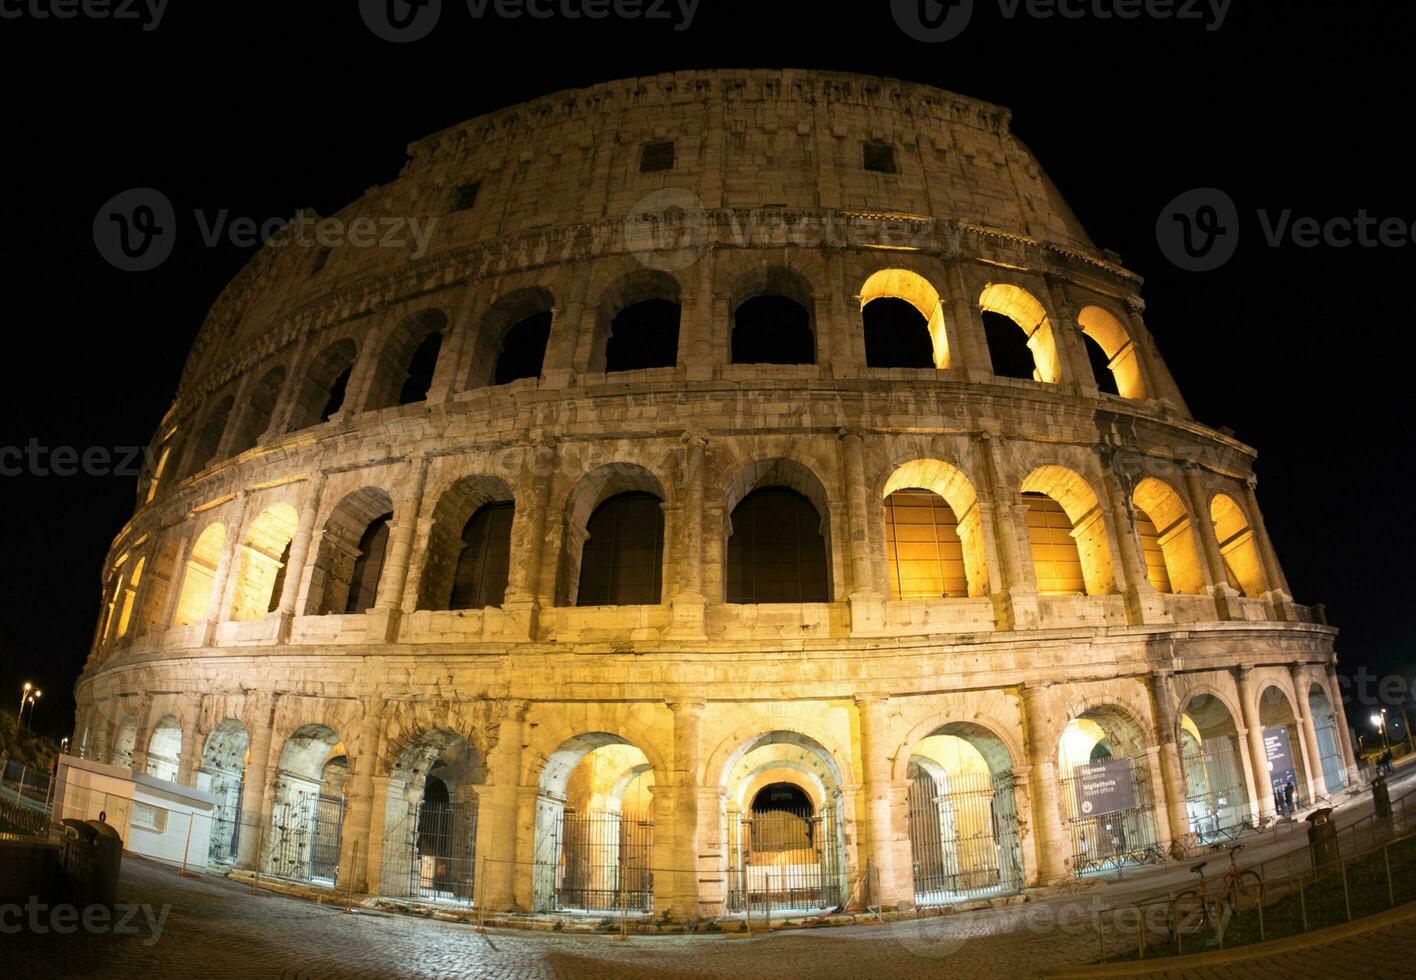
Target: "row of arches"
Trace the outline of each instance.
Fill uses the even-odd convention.
[[[989,567],[992,533],[1016,533],[1040,595],[1107,595],[1119,588],[1113,534],[1132,535],[1140,575],[1156,594],[1205,594],[1208,590],[1204,538],[1209,535],[1222,568],[1214,574],[1240,595],[1258,599],[1270,588],[1254,530],[1241,503],[1222,490],[1209,497],[1206,529],[1176,488],[1156,475],[1139,478],[1125,502],[1129,514],[1106,508],[1086,477],[1058,463],[1037,467],[1020,482],[1014,503],[983,500],[961,469],[941,459],[922,459],[897,466],[884,482],[875,518],[889,598],[904,601],[985,596],[996,587]],[[148,554],[119,557],[110,579],[99,639],[106,642],[156,627],[182,627],[209,621],[256,621],[285,608],[310,616],[365,613],[379,602],[397,509],[391,493],[379,487],[363,487],[331,504],[303,568],[288,568],[300,517],[291,503],[269,505],[246,524],[234,549],[219,519],[204,525],[181,560],[170,540],[155,550],[153,573],[147,573]],[[724,484],[720,579],[712,601],[740,604],[829,602],[839,597],[829,493],[812,469],[791,459],[750,463]],[[665,544],[667,493],[654,473],[634,463],[604,464],[580,479],[565,497],[554,596],[558,606],[655,605],[664,601],[673,550]],[[438,493],[413,560],[408,595],[385,595],[387,603],[413,610],[464,610],[503,606],[512,584],[513,556],[546,546],[530,539],[512,485],[500,477],[467,475]],[[989,507],[1023,512],[1013,530],[982,513]],[[221,565],[225,553],[231,553],[228,602],[218,610]],[[301,606],[294,605],[303,578],[307,583]]]
[[[375,340],[346,335],[328,341],[291,369],[281,364],[218,392],[191,425],[184,443],[172,435],[163,441],[143,497],[151,500],[170,468],[179,482],[220,460],[236,456],[262,441],[326,422],[339,413],[372,411],[425,401],[440,377],[443,389],[459,390],[541,377],[557,313],[556,299],[546,287],[530,286],[514,290],[489,305],[464,353],[443,310],[428,308],[405,316]],[[584,369],[593,374],[674,367],[679,363],[680,322],[684,299],[679,281],[665,272],[642,269],[613,281],[592,306],[594,328]],[[745,273],[729,291],[729,362],[736,364],[817,364],[819,297],[803,274],[787,266],[768,266]],[[941,294],[923,275],[905,268],[874,271],[858,292],[866,367],[950,369],[956,360]],[[988,283],[975,300],[993,374],[1056,384],[1067,375],[1053,317],[1038,297],[1016,284]],[[1094,376],[1081,379],[1105,392],[1136,400],[1150,397],[1132,333],[1115,312],[1095,304],[1081,307],[1074,318]]]
[[[1296,680],[1293,688],[1265,683],[1253,698],[1260,739],[1247,738],[1233,698],[1206,686],[1183,695],[1166,740],[1176,743],[1181,779],[1176,785],[1161,774],[1149,725],[1125,699],[1096,698],[1070,709],[1041,752],[1056,768],[1036,766],[1039,750],[980,711],[970,720],[922,721],[883,762],[844,757],[845,746],[793,726],[720,732],[698,783],[699,827],[716,826],[722,843],[721,893],[708,897],[730,914],[767,907],[786,912],[835,908],[847,900],[865,858],[853,852],[870,817],[852,802],[855,765],[902,785],[901,814],[908,848],[897,874],[917,905],[938,905],[1008,894],[1036,881],[1047,835],[1019,833],[1035,819],[1056,819],[1071,873],[1079,877],[1127,864],[1160,860],[1178,825],[1200,843],[1268,815],[1285,782],[1296,785],[1301,808],[1344,787],[1347,777],[1333,704],[1323,684]],[[525,878],[517,888],[528,910],[542,912],[655,911],[655,871],[663,872],[664,851],[655,849],[655,800],[677,786],[661,747],[614,727],[570,734],[519,771],[516,784],[534,792],[529,856],[488,852],[492,865],[520,862]],[[209,855],[213,864],[232,864],[242,853],[268,873],[330,885],[336,884],[352,783],[343,734],[326,722],[297,725],[273,748],[263,811],[242,817],[253,737],[240,719],[227,717],[204,735],[192,782],[223,800]],[[506,847],[510,838],[482,827],[493,785],[505,786],[507,773],[492,771],[476,737],[433,725],[400,736],[379,755],[385,795],[370,802],[380,809],[377,874],[368,884],[377,894],[470,902],[477,896],[478,846]],[[145,771],[161,779],[179,778],[185,736],[175,716],[165,715],[149,729]],[[137,720],[129,717],[109,744],[109,762],[130,765]],[[240,837],[259,826],[260,852]],[[708,787],[716,787],[716,810],[705,810]]]

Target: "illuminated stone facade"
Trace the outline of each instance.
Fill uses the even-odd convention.
[[[239,841],[212,859],[383,894],[418,893],[417,857],[431,849],[419,809],[433,773],[454,818],[449,837],[476,839],[476,893],[494,909],[562,910],[631,903],[623,892],[650,890],[655,914],[720,915],[740,909],[744,894],[800,887],[785,907],[948,902],[1066,878],[1109,860],[1159,860],[1176,838],[1274,809],[1261,732],[1286,726],[1304,798],[1336,791],[1352,759],[1333,670],[1335,631],[1291,597],[1255,499],[1252,449],[1193,420],[1143,321],[1138,278],[1090,241],[999,108],[922,86],[834,72],[688,72],[609,83],[508,108],[414,143],[401,176],[341,210],[338,219],[416,217],[435,227],[429,247],[265,247],[220,296],[203,327],[139,488],[139,506],[108,552],[100,628],[77,692],[76,742],[84,753],[240,795]],[[809,330],[809,363],[732,363],[743,304],[762,296],[792,302]],[[786,567],[744,550],[745,503],[765,487],[805,515]],[[622,311],[678,307],[678,342],[664,366],[615,370],[633,336]],[[1135,805],[1102,821],[1081,812],[1074,765],[1128,759]],[[336,866],[287,840],[316,794],[343,802]],[[621,828],[609,876],[570,854],[591,825],[633,817],[653,831],[634,843]],[[591,523],[623,494],[658,498],[662,532],[640,516],[617,552]],[[920,366],[872,367],[872,337],[900,338],[914,316],[926,355]],[[766,601],[726,601],[802,573],[807,546],[825,549],[823,595],[803,585]],[[539,373],[508,382],[512,330],[535,338],[535,322],[550,324]],[[1033,377],[999,377],[997,324],[1010,321]],[[803,840],[765,841],[771,813],[789,813],[808,827]],[[648,589],[636,603],[578,605],[588,593],[624,596]],[[471,894],[469,874],[433,891]]]

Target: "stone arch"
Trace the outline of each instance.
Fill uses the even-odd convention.
[[[213,595],[217,570],[225,544],[226,532],[225,524],[213,522],[205,527],[192,546],[186,562],[173,621],[174,626],[187,626],[206,621],[212,604],[219,599]]]
[[[682,291],[678,280],[666,272],[644,268],[626,273],[603,289],[596,302],[595,328],[590,351],[589,371],[593,373],[676,366],[678,358]],[[630,310],[644,311],[644,319],[626,317]]]
[[[992,313],[1008,318],[1023,332],[1034,363],[1033,380],[1045,383],[1059,383],[1062,379],[1061,362],[1055,339],[1051,321],[1042,303],[1028,291],[1016,285],[1004,283],[987,283],[979,296],[979,308],[984,313]]]
[[[1177,730],[1174,734],[1179,744],[1186,797],[1184,803],[1189,829],[1202,841],[1212,839],[1222,831],[1247,822],[1250,816],[1239,721],[1240,715],[1226,696],[1208,686],[1190,688],[1177,718]]]
[[[915,459],[897,466],[887,479],[883,488],[887,525],[891,523],[890,505],[892,496],[898,491],[919,490],[927,491],[944,502],[953,519],[968,596],[986,596],[990,591],[985,545],[985,536],[977,503],[975,487],[958,467],[939,459]],[[898,586],[903,576],[892,567],[892,593],[898,596],[903,594]],[[899,540],[891,541],[887,532],[887,546],[894,548],[897,564],[899,560]],[[938,528],[937,520],[932,526]]]
[[[183,480],[205,469],[215,463],[236,401],[232,394],[225,394],[214,402],[203,417],[203,421],[191,436],[179,481]]]
[[[1211,498],[1210,510],[1215,532],[1230,584],[1248,598],[1260,598],[1267,588],[1254,532],[1242,507],[1228,494],[1221,492]]]
[[[417,610],[434,610],[475,607],[453,605],[462,557],[469,546],[465,533],[471,521],[489,505],[505,504],[514,508],[514,494],[509,482],[498,476],[475,474],[459,477],[439,495],[433,509],[426,547],[422,549],[424,561],[418,592]],[[495,588],[486,605],[501,606],[504,596],[511,537],[510,520],[496,523],[496,540],[485,543],[495,551],[494,573],[499,568],[500,591]]]
[[[311,362],[300,379],[293,395],[287,431],[297,431],[328,421],[336,414],[346,409],[347,390],[353,369],[360,352],[355,340],[346,337],[329,343]]]
[[[1118,394],[1125,398],[1139,400],[1148,397],[1138,349],[1125,326],[1110,312],[1098,305],[1088,305],[1077,314],[1077,322],[1083,334],[1098,346],[1106,359],[1106,368],[1111,374]]]
[[[919,314],[929,338],[928,363],[922,363],[917,366],[932,366],[937,369],[947,369],[952,365],[945,318],[940,294],[928,280],[916,272],[900,268],[885,268],[872,273],[862,284],[859,294],[868,366],[908,366],[892,364],[874,364],[871,357],[871,326],[866,317],[866,307],[878,300],[896,300],[909,305]]]
[[[343,818],[342,785],[349,771],[343,741],[333,729],[322,723],[306,723],[291,731],[283,745],[273,783],[270,831],[264,846],[264,865],[267,872],[282,877],[333,884],[337,873]]]
[[[1308,794],[1309,778],[1304,758],[1303,740],[1292,691],[1284,683],[1270,682],[1262,685],[1257,697],[1257,711],[1262,731],[1262,740],[1267,758],[1259,761],[1259,772],[1267,771],[1274,801],[1282,816],[1284,812],[1284,790],[1290,778],[1294,787],[1294,801],[1296,808],[1312,804]],[[1281,759],[1281,754],[1286,754],[1289,764],[1285,766]]]
[[[449,728],[432,727],[404,737],[393,749],[386,796],[382,863],[382,894],[470,901],[474,895],[476,862],[475,850],[479,812],[479,795],[487,774],[485,756],[467,737]],[[448,799],[428,800],[424,794],[433,779],[443,784]]]
[[[539,377],[556,305],[552,292],[544,286],[536,285],[515,289],[497,298],[479,318],[464,383],[468,389],[507,382],[523,377]],[[531,374],[531,363],[534,359],[536,370]],[[522,329],[532,319],[538,322]],[[539,353],[534,349],[538,341]]]
[[[139,621],[136,627],[136,635],[142,635],[154,629],[160,630],[169,625],[162,621],[171,589],[178,587],[179,564],[181,555],[181,539],[177,533],[170,531],[164,534],[152,548],[153,560],[145,573],[148,583],[141,594],[139,606]]]
[[[236,456],[254,447],[270,427],[286,378],[286,369],[278,364],[266,371],[244,396],[244,403],[238,414],[238,419],[229,450],[230,456]]]
[[[1113,593],[1115,581],[1106,527],[1098,497],[1087,480],[1079,472],[1060,465],[1048,464],[1036,468],[1020,483],[1021,494],[1037,494],[1052,501],[1061,508],[1072,527],[1067,533],[1074,543],[1087,595],[1103,595]],[[1039,590],[1045,593],[1041,563],[1047,559],[1037,545],[1038,536],[1034,534],[1033,560],[1035,569],[1039,572]],[[1024,501],[1032,508],[1029,519],[1030,531],[1034,528],[1033,515],[1044,512],[1025,496]],[[1059,539],[1047,543],[1053,548],[1066,547]]]
[[[298,524],[298,514],[293,506],[280,502],[262,511],[248,526],[243,546],[238,551],[235,590],[230,616],[232,620],[243,621],[257,620],[276,610],[289,569],[290,549]]]
[[[1137,483],[1132,495],[1132,504],[1136,511],[1137,532],[1151,584],[1157,591],[1187,594],[1202,594],[1205,590],[1204,574],[1194,525],[1181,497],[1169,483],[1154,476],[1147,476]]]
[[[138,718],[134,715],[125,713],[118,725],[108,760],[111,764],[125,768],[131,768],[138,732]]]
[[[587,539],[590,519],[599,507],[612,498],[623,494],[640,493],[657,497],[663,507],[667,500],[663,485],[658,477],[648,469],[636,463],[613,462],[601,465],[580,477],[567,494],[563,510],[564,533],[557,598],[557,605],[574,605],[578,602],[584,549]],[[663,547],[662,525],[659,532],[660,570],[661,580],[667,577],[667,554]]]
[[[1308,686],[1307,694],[1309,714],[1313,721],[1316,745],[1319,757],[1317,764],[1321,771],[1326,792],[1331,796],[1346,786],[1346,770],[1341,737],[1337,727],[1339,722],[1327,691],[1322,683],[1312,682]]]
[[[120,600],[116,634],[118,638],[124,637],[129,631],[136,601],[146,568],[147,558],[143,556],[137,558],[124,586],[120,589]]]
[[[179,773],[183,739],[181,725],[174,714],[166,714],[154,725],[148,742],[146,768],[147,774],[159,779],[175,782]]]
[[[731,327],[729,363],[762,364],[814,364],[818,361],[815,301],[811,284],[801,273],[785,265],[768,265],[753,269],[739,276],[730,292]]]
[[[312,568],[305,615],[326,615],[366,611],[371,578],[375,587],[381,575],[386,539],[381,543],[368,537],[381,521],[386,526],[393,513],[393,502],[387,491],[377,486],[366,486],[344,496],[332,509],[321,533],[318,552]]]
[[[211,830],[209,858],[212,863],[229,865],[234,863],[238,849],[245,773],[249,755],[250,739],[244,724],[237,718],[225,718],[212,728],[205,739],[197,782],[198,788],[217,796],[219,800]]]
[[[724,557],[723,597],[726,601],[728,580],[726,562],[733,533],[732,515],[740,503],[754,491],[770,488],[784,488],[802,496],[814,509],[819,519],[819,530],[824,547],[825,597],[828,602],[836,595],[830,504],[825,483],[811,466],[792,458],[779,456],[753,461],[742,465],[725,481],[722,498],[723,518],[721,553]]]
[[[362,410],[369,411],[424,401],[429,394],[448,321],[447,315],[440,309],[430,307],[404,316],[387,335],[373,365]]]

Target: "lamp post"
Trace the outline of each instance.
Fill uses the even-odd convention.
[[[16,735],[18,735],[20,730],[20,719],[23,714],[25,704],[33,685],[29,682],[25,682],[22,687],[17,716],[16,727]]]
[[[1385,715],[1385,707],[1378,712],[1371,713],[1370,720],[1374,727],[1378,729],[1382,736],[1384,749],[1389,748],[1389,741],[1387,735],[1387,729]]]
[[[42,690],[36,689],[27,697],[22,705],[21,712],[23,717],[23,709],[26,703],[30,708],[30,718],[25,724],[26,731],[32,731],[32,720],[37,700],[42,694]]]

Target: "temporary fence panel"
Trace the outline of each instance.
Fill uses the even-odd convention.
[[[729,911],[808,911],[835,908],[844,903],[839,812],[835,804],[818,811],[811,809],[777,809],[750,813],[732,812],[728,814],[729,849]]]
[[[1147,757],[1106,759],[1093,765],[1076,767],[1073,775],[1059,781],[1067,810],[1074,872],[1078,877],[1118,869],[1127,864],[1164,863],[1166,857],[1156,840],[1154,807]]]
[[[1018,838],[1013,774],[951,776],[945,793],[931,775],[925,773],[910,782],[908,815],[912,851],[915,903],[921,906],[940,905],[962,900],[1014,892],[1023,886]]]

